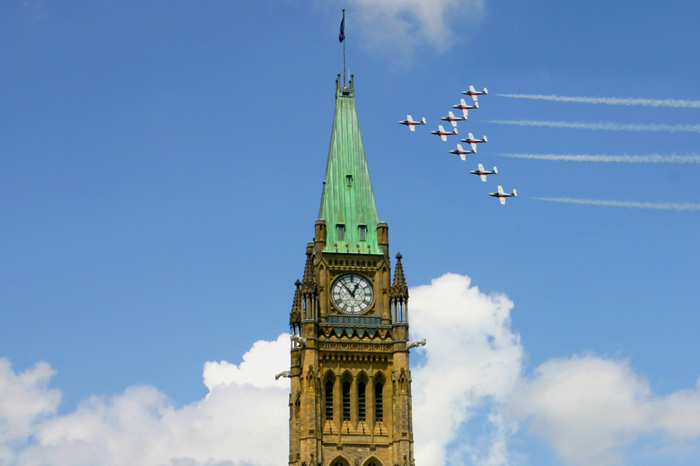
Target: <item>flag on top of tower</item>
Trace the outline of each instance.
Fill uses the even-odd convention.
[[[343,17],[340,24],[339,33],[339,42],[343,42],[345,37],[344,32],[344,11],[343,13]]]

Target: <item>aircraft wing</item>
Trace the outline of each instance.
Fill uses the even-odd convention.
[[[486,175],[482,174],[481,173],[480,177],[483,182],[486,182],[487,180],[487,179]]]
[[[499,185],[497,190],[500,195],[501,195],[505,194],[503,189],[501,185]],[[500,199],[503,199],[503,203],[505,202],[503,198]]]
[[[411,131],[414,132],[415,130],[415,125],[408,125]]]
[[[472,142],[470,143],[469,143],[471,147],[471,150],[475,152],[476,152],[477,146],[476,148],[476,143]]]
[[[460,155],[461,160],[466,161],[466,155],[463,153],[458,154]]]
[[[506,201],[507,200],[503,197],[499,197],[499,202],[500,200],[501,205],[505,205]]]
[[[447,139],[447,138],[445,134],[441,134],[440,136],[443,142],[444,140],[446,143]]]

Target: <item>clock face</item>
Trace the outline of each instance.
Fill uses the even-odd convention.
[[[359,314],[367,310],[373,302],[373,289],[371,283],[365,278],[356,274],[349,274],[339,277],[332,286],[331,297],[334,304],[341,312],[348,314]]]

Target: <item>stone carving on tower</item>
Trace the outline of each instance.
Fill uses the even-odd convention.
[[[379,221],[355,107],[354,85],[352,76],[347,88],[336,81],[336,105],[319,215],[315,225],[313,242],[307,245],[303,279],[296,282],[290,319],[291,341],[291,366],[288,375],[291,381],[289,429],[290,433],[289,466],[413,466],[412,404],[408,338],[408,292],[400,254],[396,255],[394,279],[392,284],[387,224]]]

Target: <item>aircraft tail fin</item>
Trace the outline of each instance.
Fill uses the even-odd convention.
[[[493,169],[494,174],[498,174],[498,171],[496,166],[494,166]]]
[[[422,120],[421,120],[423,124],[426,124],[426,118],[424,117],[422,117]]]
[[[483,137],[483,141],[486,142],[488,142],[487,136],[485,134]]]
[[[488,91],[486,87],[485,86],[483,90],[484,94],[488,94]]]
[[[516,197],[517,197],[517,189],[514,188],[513,191],[513,196]]]

